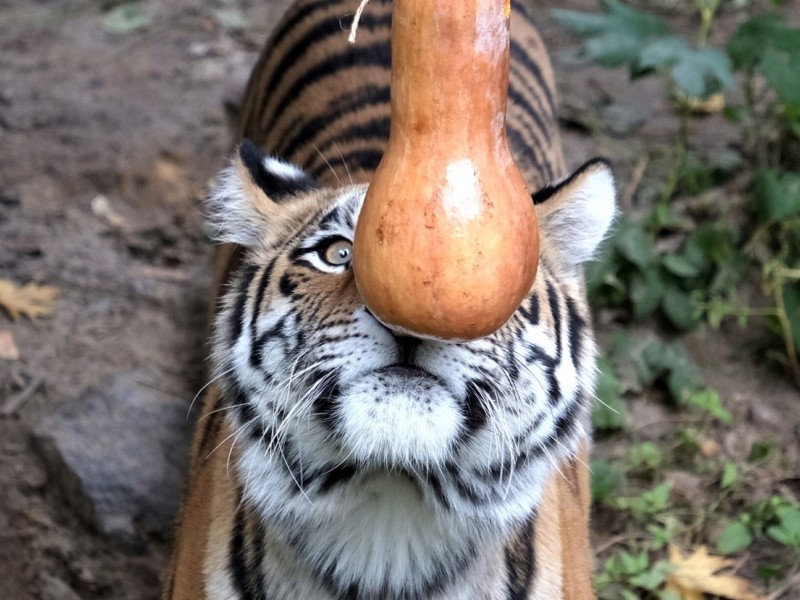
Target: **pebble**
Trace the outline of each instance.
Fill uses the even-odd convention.
[[[138,546],[147,532],[168,532],[172,525],[179,504],[187,464],[191,422],[187,417],[188,402],[155,389],[154,376],[142,371],[133,371],[116,376],[105,387],[87,389],[80,397],[67,399],[50,415],[37,424],[32,435],[34,447],[45,462],[50,477],[79,515],[94,528],[132,546]]]

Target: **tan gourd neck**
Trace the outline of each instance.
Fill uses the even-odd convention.
[[[454,154],[462,147],[468,153],[480,139],[492,143],[499,137],[505,138],[504,127],[507,101],[509,41],[507,3],[502,0],[395,0],[392,25],[392,136],[431,136],[445,140]]]

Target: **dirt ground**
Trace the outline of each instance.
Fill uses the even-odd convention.
[[[152,20],[148,26],[128,34],[110,33],[104,23],[104,10],[113,3],[101,0],[0,0],[0,278],[56,286],[60,290],[52,317],[37,320],[0,318],[0,330],[11,331],[21,358],[0,361],[0,599],[108,598],[123,599],[157,598],[170,532],[149,530],[135,542],[102,533],[74,504],[31,440],[32,431],[58,409],[121,373],[144,372],[147,384],[186,406],[204,382],[207,299],[210,281],[210,247],[204,235],[199,202],[230,146],[223,100],[233,96],[285,1],[227,0],[199,3],[188,0],[146,0],[140,4]],[[624,192],[640,156],[659,146],[669,147],[677,125],[659,83],[628,84],[625,74],[594,69],[574,61],[575,43],[543,13],[542,25],[559,73],[568,159],[572,165],[600,152],[614,160]],[[734,438],[720,441],[735,447],[750,439],[774,435],[797,467],[800,400],[789,379],[759,358],[758,334],[743,334],[733,327],[717,332],[700,330],[687,341],[708,382],[719,391],[741,425]],[[695,142],[712,152],[731,139],[714,116],[698,126]],[[592,0],[543,4],[592,9]],[[597,118],[616,135],[589,134]],[[615,321],[600,314],[601,337],[609,335]],[[640,210],[634,193],[623,194],[628,212]],[[599,526],[596,535],[601,544],[613,534]],[[786,481],[797,494],[800,471]],[[598,451],[610,454],[614,440],[601,442]],[[245,16],[240,25],[231,14]]]

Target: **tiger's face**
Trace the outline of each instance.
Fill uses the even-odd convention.
[[[246,496],[290,529],[352,519],[365,520],[392,536],[407,512],[419,528],[416,539],[468,531],[481,539],[514,526],[529,515],[553,466],[586,436],[588,410],[593,398],[595,349],[581,279],[581,263],[590,258],[608,230],[614,214],[613,179],[603,162],[590,162],[565,181],[535,193],[541,229],[542,256],[533,290],[506,324],[487,337],[459,344],[397,335],[378,321],[360,298],[351,269],[353,235],[366,188],[319,189],[301,170],[266,156],[246,141],[225,171],[209,204],[217,240],[237,243],[248,249],[244,264],[227,291],[216,324],[214,362],[228,399],[229,417],[237,442]],[[374,517],[381,497],[393,516]],[[397,572],[412,570],[398,554]],[[398,256],[396,260],[425,261],[425,256]],[[361,569],[369,568],[368,551],[363,551]],[[342,543],[340,531],[328,543]]]

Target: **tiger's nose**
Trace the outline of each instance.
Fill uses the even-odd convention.
[[[404,335],[395,335],[395,340],[398,345],[398,350],[399,354],[398,359],[398,363],[405,365],[409,365],[413,364],[413,359],[416,348],[421,344],[422,340],[418,338]]]

